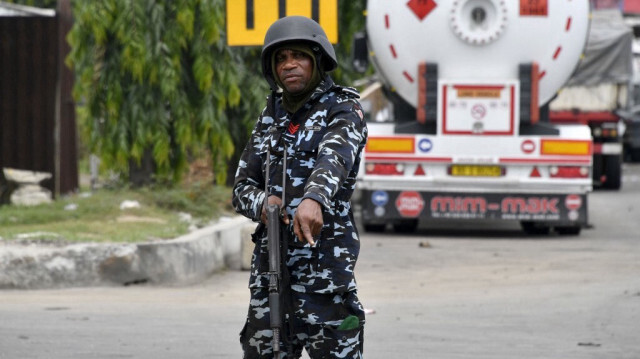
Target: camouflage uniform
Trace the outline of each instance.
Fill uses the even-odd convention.
[[[285,358],[298,358],[303,345],[312,358],[361,358],[364,313],[357,297],[354,270],[360,245],[349,200],[354,190],[362,152],[366,142],[367,132],[356,90],[335,85],[329,76],[325,76],[304,106],[293,115],[282,109],[280,96],[270,96],[239,161],[233,193],[233,205],[238,212],[256,221],[260,221],[263,203],[267,197],[264,190],[267,153],[270,147],[269,194],[282,197],[282,152],[287,149],[287,168],[285,210],[291,220],[302,199],[311,198],[321,204],[323,215],[323,228],[314,246],[298,240],[293,233],[293,219],[286,228],[288,243],[286,263],[290,276],[290,292],[295,332],[293,337],[294,353]],[[253,254],[250,278],[251,301],[246,325],[241,334],[241,341],[245,350],[245,358],[267,358],[271,352],[271,332],[269,328],[268,287],[268,261],[266,229],[260,224],[253,236],[256,244]],[[347,315],[356,315],[360,320],[360,327],[350,331],[336,332],[337,327]]]

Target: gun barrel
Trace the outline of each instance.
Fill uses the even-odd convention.
[[[280,210],[280,206],[273,204],[267,206],[267,232],[268,238],[269,268],[269,272],[280,274]]]

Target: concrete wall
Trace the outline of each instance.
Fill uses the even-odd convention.
[[[0,241],[0,289],[17,288],[26,289],[87,286],[126,285],[142,283],[163,284],[189,284],[198,282],[224,268],[235,270],[248,269],[248,259],[243,257],[250,256],[252,244],[250,240],[250,234],[255,226],[251,221],[243,217],[236,217],[198,230],[172,240],[147,242],[136,244],[98,244],[94,243],[65,245],[59,245],[54,241],[48,244],[20,244]]]

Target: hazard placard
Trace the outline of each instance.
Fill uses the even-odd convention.
[[[548,16],[548,0],[520,0],[520,16]]]
[[[266,32],[270,25],[278,19],[286,16],[295,15],[305,16],[313,19],[321,25],[332,43],[338,43],[338,17],[337,0],[226,0],[227,42],[229,46],[249,46],[262,45]]]

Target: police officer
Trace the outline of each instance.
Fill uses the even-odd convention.
[[[286,264],[289,279],[285,329],[281,346],[284,350],[280,358],[300,358],[303,347],[312,358],[362,358],[364,311],[358,298],[354,272],[360,245],[350,202],[367,136],[367,131],[357,90],[336,85],[327,73],[338,67],[335,52],[319,24],[307,17],[291,16],[277,20],[267,31],[261,56],[263,73],[272,90],[240,159],[234,185],[232,202],[237,212],[259,223],[253,237],[256,245],[253,253],[249,285],[251,296],[246,324],[239,335],[245,358],[273,358],[268,301],[268,261],[265,204],[283,205],[286,214],[283,218],[287,243]],[[287,171],[283,178],[283,157],[287,162]],[[282,204],[283,182],[286,196]],[[265,191],[265,178],[269,186]]]

